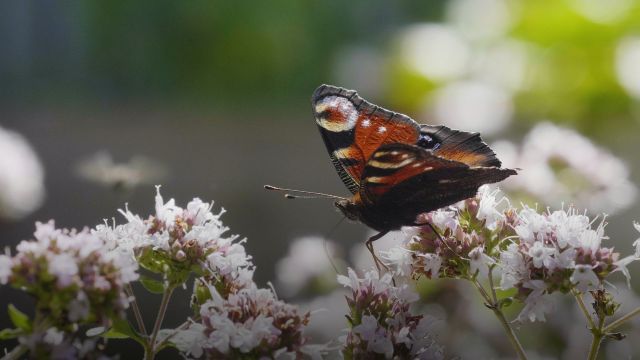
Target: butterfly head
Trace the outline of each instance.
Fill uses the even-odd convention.
[[[360,207],[355,203],[351,200],[347,199],[339,200],[334,203],[334,204],[348,219],[356,221],[361,219],[360,211]]]

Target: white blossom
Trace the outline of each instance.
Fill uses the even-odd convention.
[[[425,317],[411,315],[408,310],[410,304],[418,300],[418,296],[408,288],[407,283],[395,287],[390,276],[379,276],[375,270],[367,271],[361,279],[352,269],[348,269],[349,277],[339,275],[339,282],[351,289],[351,296],[347,296],[350,312],[348,317],[352,326],[344,340],[345,351],[353,355],[353,358],[370,358],[380,354],[389,359],[396,357],[407,352],[411,354],[413,358],[424,358],[428,355],[441,353],[438,346],[434,341],[428,329],[430,325]]]
[[[573,273],[570,278],[571,282],[575,283],[576,288],[581,292],[585,292],[588,290],[592,289],[600,283],[600,281],[597,276],[593,271],[592,265],[576,265]]]
[[[383,253],[381,253],[381,257],[386,260],[385,264],[391,266],[394,270],[397,275],[402,277],[406,276],[410,276],[412,272],[413,258],[413,252],[403,247],[394,247]]]
[[[503,290],[509,289],[520,283],[524,280],[528,280],[529,274],[529,270],[522,254],[519,250],[518,244],[514,243],[508,245],[507,249],[500,254],[500,260],[498,264],[502,269],[502,274],[500,286]]]
[[[638,239],[634,241],[633,245],[635,248],[635,255],[636,257],[640,257],[640,238],[638,238]],[[640,224],[636,222],[633,223],[635,230],[639,232],[640,232]]]
[[[62,287],[66,287],[72,284],[74,278],[78,273],[78,266],[75,260],[71,254],[65,253],[59,254],[52,254],[49,263],[49,270],[51,274],[57,277],[58,286]]]
[[[488,185],[482,185],[478,191],[478,195],[480,198],[477,216],[478,220],[484,220],[486,228],[490,230],[495,230],[499,222],[503,222],[505,217],[503,211],[498,210],[497,207],[503,202],[509,203],[505,196],[498,200],[496,200],[496,196],[499,192],[498,189],[491,191]]]
[[[518,316],[517,320],[520,321],[527,319],[532,322],[537,321],[546,321],[545,314],[550,313],[554,306],[546,293],[545,295],[546,287],[543,281],[539,280],[532,280],[523,285],[525,287],[533,290],[528,296],[525,301],[525,306]]]
[[[64,333],[56,328],[54,327],[53,327],[48,329],[45,333],[43,340],[46,344],[47,343],[51,345],[58,345],[63,341],[64,337]]]
[[[548,247],[544,245],[542,241],[537,241],[533,243],[533,246],[528,250],[528,255],[532,258],[533,264],[536,268],[546,267],[550,267],[553,262],[552,255],[556,253],[555,248]]]
[[[179,332],[179,349],[184,353],[198,357],[204,354],[206,358],[236,358],[252,352],[259,357],[277,358],[291,356],[298,359],[306,342],[303,332],[310,314],[300,314],[296,307],[278,300],[271,289],[260,289],[253,283],[250,287],[243,288],[224,296],[213,286],[208,287],[211,298],[200,305],[201,322],[192,324],[185,330]],[[306,349],[308,351],[323,352],[320,347]],[[282,353],[281,348],[289,349]]]
[[[593,211],[613,214],[631,206],[638,193],[637,188],[631,181],[629,167],[617,157],[592,142],[587,138],[571,129],[558,126],[550,122],[540,122],[525,137],[520,148],[516,151],[509,166],[527,169],[520,174],[506,180],[501,184],[507,189],[526,192],[547,205],[557,206],[560,198],[581,208],[587,208]],[[580,180],[580,186],[576,188],[575,179]]]
[[[419,254],[420,257],[424,258],[424,270],[426,273],[430,273],[432,278],[438,278],[442,262],[442,258],[435,254],[429,253],[424,254]]]
[[[495,260],[489,256],[484,253],[484,247],[476,247],[469,252],[470,264],[470,274],[477,274],[482,277],[488,277],[489,267],[495,264]]]
[[[432,224],[439,228],[443,230],[448,229],[453,232],[457,229],[458,225],[457,215],[456,211],[447,210],[439,209],[431,213],[431,220]]]

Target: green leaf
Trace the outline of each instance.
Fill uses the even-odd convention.
[[[101,326],[99,327],[95,327],[87,330],[86,332],[86,336],[91,337],[99,336],[104,334],[108,331],[107,330],[105,327]]]
[[[132,328],[130,323],[125,319],[117,319],[113,321],[113,326],[104,336],[108,338],[120,339],[125,338],[130,338],[136,341],[142,345],[146,347],[146,340],[138,333]]]
[[[165,288],[163,282],[145,276],[141,276],[140,281],[144,288],[148,291],[155,294],[163,294],[165,290]]]
[[[106,332],[102,334],[102,337],[109,339],[128,339],[131,338],[127,335],[119,332],[113,329],[111,329]]]
[[[18,328],[26,332],[30,332],[32,327],[28,316],[16,308],[13,304],[9,304],[8,309],[8,314],[13,324]]]
[[[24,331],[20,329],[2,329],[4,330],[0,330],[0,340],[5,340],[12,339],[16,338],[21,335],[24,334]]]

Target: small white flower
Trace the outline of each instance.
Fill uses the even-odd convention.
[[[547,247],[540,241],[536,241],[530,249],[529,248],[528,255],[532,258],[534,266],[537,268],[546,267],[550,267],[553,261],[552,255],[557,251],[553,248]]]
[[[640,258],[640,238],[638,238],[638,239],[634,241],[633,245],[635,248],[635,256]],[[636,231],[640,232],[640,224],[634,221],[633,224]]]
[[[436,254],[430,253],[426,253],[424,254],[420,254],[419,256],[424,258],[424,269],[426,273],[430,273],[432,278],[438,278],[442,262],[442,258]]]
[[[44,336],[43,341],[51,345],[58,345],[63,341],[64,337],[64,332],[60,331],[57,328],[53,327],[47,330]]]
[[[602,238],[602,234],[598,231],[589,229],[583,232],[583,233],[579,240],[580,242],[580,247],[586,250],[590,250],[594,254],[600,247]]]
[[[74,278],[78,273],[78,266],[74,257],[67,253],[63,253],[59,254],[52,254],[49,264],[49,270],[51,274],[57,277],[57,283],[59,287],[66,287],[72,284]]]
[[[469,251],[470,265],[470,272],[472,275],[478,273],[478,276],[484,277],[488,277],[489,267],[494,264],[495,264],[495,260],[489,256],[484,253],[484,249],[481,245]]]
[[[479,188],[478,193],[480,198],[477,216],[478,220],[485,220],[485,226],[490,230],[495,230],[499,222],[504,221],[505,217],[503,211],[500,211],[496,208],[503,202],[509,202],[504,196],[500,200],[496,201],[496,196],[499,192],[499,190],[490,191],[489,186],[484,185]]]
[[[573,248],[567,248],[566,250],[554,252],[554,268],[565,269],[575,268],[575,264],[576,250]]]
[[[628,265],[633,262],[639,260],[635,255],[631,255],[633,256],[628,256],[615,262],[614,264],[616,268],[613,272],[617,272],[618,271],[622,272],[626,279],[628,287],[630,288],[631,287],[630,282],[630,278],[631,278],[629,270],[627,268]]]
[[[388,261],[387,265],[393,266],[395,273],[399,276],[408,276],[412,274],[413,257],[412,252],[403,247],[394,247],[381,254],[384,260]]]
[[[171,224],[174,223],[176,215],[180,214],[182,209],[178,208],[175,204],[175,200],[171,199],[165,204],[163,198],[160,192],[160,186],[156,186],[155,208],[156,212],[156,217],[161,221],[167,224]]]
[[[200,358],[203,354],[203,345],[205,345],[208,339],[205,335],[205,329],[203,325],[196,323],[192,324],[186,329],[178,331],[171,339],[171,342],[182,352],[188,355],[191,355],[195,358]]]
[[[509,245],[505,251],[501,252],[499,265],[502,269],[502,276],[500,286],[503,290],[509,289],[529,279],[529,270],[522,254],[519,249],[518,245],[514,243]]]
[[[525,206],[519,213],[520,224],[516,226],[515,230],[517,235],[526,243],[531,243],[535,241],[542,241],[549,230],[549,224],[546,218],[533,209]]]
[[[360,335],[363,340],[367,342],[367,350],[377,353],[384,354],[386,358],[390,358],[393,354],[393,342],[387,337],[387,332],[384,328],[380,327],[376,318],[370,315],[364,315],[362,318],[361,324],[354,327],[353,332]]]
[[[376,336],[368,342],[368,350],[371,351],[382,354],[384,354],[387,359],[391,358],[393,355],[393,342],[389,337],[385,329],[381,328],[376,332]]]
[[[556,210],[547,217],[552,227],[556,229],[555,232],[559,248],[564,248],[568,245],[575,247],[580,246],[580,239],[584,231],[590,228],[590,221],[587,216],[578,214],[568,214],[563,210]]]
[[[525,306],[518,316],[517,320],[520,321],[527,319],[532,322],[537,321],[546,321],[545,314],[551,312],[554,306],[550,299],[545,295],[546,287],[543,281],[539,280],[533,280],[526,283],[524,287],[528,288],[533,290],[525,300]]]
[[[584,294],[588,290],[592,289],[600,283],[600,281],[590,265],[576,265],[573,273],[570,278],[570,281],[575,284],[576,289]]]
[[[364,315],[362,318],[361,323],[353,328],[353,332],[359,334],[362,339],[366,341],[372,341],[376,335],[376,332],[379,326],[376,318],[370,315]]]
[[[455,232],[455,231],[459,225],[456,212],[447,210],[439,209],[431,213],[431,221],[435,226],[443,231],[448,228],[451,232]]]
[[[359,280],[357,276],[357,275],[353,269],[349,268],[348,271],[348,277],[343,275],[337,275],[337,279],[338,283],[353,290],[357,290],[359,287]]]
[[[191,219],[193,224],[197,226],[203,225],[207,221],[214,219],[214,217],[211,211],[213,203],[204,203],[200,198],[195,198],[188,203],[184,211],[184,215],[186,219]]]

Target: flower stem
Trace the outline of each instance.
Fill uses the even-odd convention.
[[[24,345],[20,345],[16,346],[12,351],[4,355],[1,359],[2,360],[15,360],[19,359],[25,354],[28,352],[28,347]]]
[[[590,329],[595,329],[595,324],[592,317],[591,316],[588,311],[580,293],[577,290],[573,289],[572,292],[577,302],[579,307],[583,313],[588,323]]]
[[[639,314],[640,314],[640,307],[638,307],[622,317],[606,326],[603,330],[604,334],[612,331],[616,329],[631,319]]]
[[[599,324],[597,328],[592,330],[593,337],[588,356],[588,360],[596,360],[599,350],[604,334],[602,330],[604,323],[604,317],[599,317]]]
[[[179,326],[171,333],[169,334],[158,342],[157,349],[161,349],[176,335],[182,330],[188,328],[190,324],[194,323],[195,321],[199,321],[200,317],[201,316],[196,316],[198,317],[190,318]]]
[[[472,281],[482,296],[485,300],[487,305],[494,313],[500,322],[519,359],[522,360],[526,360],[527,358],[526,354],[513,329],[510,325],[499,306],[496,295],[495,299],[491,299],[491,298],[487,292],[478,281],[476,279],[472,280]],[[495,289],[492,289],[492,294],[495,294]],[[491,272],[489,275],[492,276]]]
[[[132,286],[129,284],[126,285],[125,290],[132,299],[131,303],[133,312],[138,326],[138,330],[144,335],[146,336],[147,332],[142,315],[137,302]]]
[[[168,307],[169,301],[173,292],[175,288],[174,286],[168,286],[164,291],[160,306],[155,322],[154,326],[148,345],[148,349],[145,349],[145,359],[150,360],[154,358],[157,350],[156,345],[156,339],[161,326]]]

